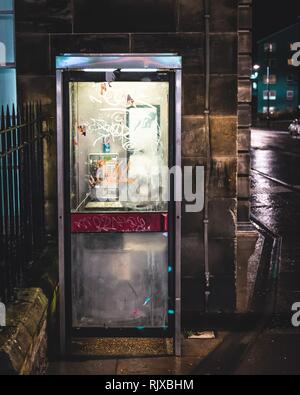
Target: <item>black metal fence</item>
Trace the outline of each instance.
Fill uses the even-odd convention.
[[[0,300],[6,302],[14,300],[16,289],[24,285],[27,273],[35,258],[45,245],[44,206],[44,177],[43,154],[43,123],[41,109],[41,105],[36,103],[24,104],[16,113],[15,108],[1,108],[0,131]]]

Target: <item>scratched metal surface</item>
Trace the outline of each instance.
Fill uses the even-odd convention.
[[[168,326],[168,241],[167,234],[155,233],[149,234],[72,234],[72,277],[73,327],[134,328],[160,328]]]
[[[182,65],[182,57],[171,54],[159,54],[161,55],[151,54],[145,57],[145,54],[131,54],[101,55],[97,55],[67,54],[56,57],[56,69],[95,69],[99,68],[108,69],[115,68],[113,69],[122,68],[140,68],[144,69],[159,68],[166,69],[164,68],[181,69]]]

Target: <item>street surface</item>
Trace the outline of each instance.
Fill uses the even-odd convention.
[[[294,328],[291,323],[292,311],[292,305],[296,302],[300,302],[300,140],[292,138],[287,134],[281,132],[253,130],[252,135],[252,199],[252,212],[257,218],[274,232],[282,236],[283,241],[281,261],[278,278],[275,311],[275,316],[268,328],[258,338],[245,357],[237,370],[235,374],[266,374],[277,375],[300,374],[299,356],[300,352],[300,328]]]

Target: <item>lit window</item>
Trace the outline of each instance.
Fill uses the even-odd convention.
[[[267,52],[271,52],[269,53],[273,52],[272,53],[276,51],[276,43],[265,43],[264,46],[264,51]]]
[[[277,76],[275,74],[271,74],[269,77],[269,82],[268,79],[267,75],[264,75],[264,84],[276,84],[277,82]]]
[[[270,108],[269,106],[269,112],[272,116],[276,111],[276,107],[271,106]],[[263,107],[263,113],[266,114],[268,113],[268,107]]]
[[[287,93],[286,98],[287,96],[287,100],[293,100],[295,96],[295,94],[293,90],[288,90]]]
[[[263,96],[264,100],[276,100],[277,96],[277,92],[273,90],[271,91],[267,91],[267,90],[263,92]]]

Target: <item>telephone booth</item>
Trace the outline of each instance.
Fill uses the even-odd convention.
[[[181,245],[181,202],[176,201],[176,188],[181,188],[167,170],[181,165],[181,57],[173,54],[68,55],[57,56],[57,115],[59,239],[61,350],[63,354],[68,352],[73,338],[100,337],[172,337],[174,341],[174,354],[181,355],[181,295],[180,291],[181,275],[180,265]]]

